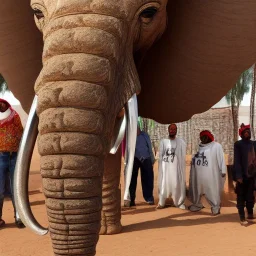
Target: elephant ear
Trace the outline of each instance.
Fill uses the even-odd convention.
[[[235,1],[231,0],[221,1],[220,0],[210,1],[201,0],[195,1],[182,0],[170,1],[167,7],[168,17],[168,23],[167,28],[160,40],[156,42],[153,46],[147,53],[142,63],[138,69],[142,87],[142,91],[138,98],[139,106],[139,114],[144,117],[151,118],[161,123],[169,123],[187,120],[194,114],[206,111],[216,103],[235,85],[236,81],[241,73],[255,63],[256,55],[256,35],[255,31],[256,19],[256,1]]]
[[[25,111],[27,112],[31,105],[34,94],[34,89],[33,89],[35,81],[41,69],[42,63],[41,64],[42,48],[42,38],[34,23],[33,14],[30,5],[30,0],[2,0],[0,7],[0,33],[1,37],[0,44],[0,72],[4,77],[7,82],[9,88],[20,101]]]

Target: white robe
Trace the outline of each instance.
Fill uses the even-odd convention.
[[[226,167],[224,155],[222,147],[218,142],[212,142],[204,145],[200,143],[198,153],[194,157],[191,164],[190,179],[189,190],[190,198],[193,204],[190,208],[191,211],[197,211],[203,208],[201,201],[201,196],[204,195],[211,206],[213,213],[218,213],[220,209],[221,198],[221,194],[224,188],[225,178],[222,177],[222,174],[226,174]]]
[[[184,141],[179,138],[175,138],[175,140],[165,139],[161,140],[160,144],[159,155],[159,166],[158,185],[159,201],[159,205],[165,206],[165,200],[171,196],[176,207],[183,205],[186,197],[185,170],[186,166],[186,145]],[[175,148],[174,158],[171,154],[171,148]]]

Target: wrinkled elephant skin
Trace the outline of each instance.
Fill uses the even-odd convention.
[[[139,94],[139,114],[163,123],[177,122],[188,119],[194,114],[207,110],[232,88],[239,74],[255,62],[256,50],[255,16],[256,8],[256,1],[227,1],[148,0],[32,0],[30,9],[28,0],[2,0],[0,8],[0,30],[4,34],[0,43],[0,71],[5,77],[10,88],[20,100],[27,111],[33,98],[33,84],[35,80],[35,92],[38,97],[39,135],[38,140],[39,152],[41,156],[41,171],[49,223],[49,229],[55,255],[95,255],[99,233],[106,234],[118,233],[121,229],[120,216],[120,192],[118,187],[120,176],[120,150],[115,156],[107,156],[110,149],[112,136],[118,114],[130,98],[135,94]],[[42,39],[33,25],[32,9],[37,27],[42,33]]]

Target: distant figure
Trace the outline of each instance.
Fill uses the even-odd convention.
[[[201,197],[203,194],[211,206],[212,215],[216,216],[216,215],[220,214],[221,202],[221,195],[222,191],[223,191],[226,173],[226,167],[223,149],[221,145],[214,141],[214,136],[209,130],[205,130],[200,133],[200,138],[201,142],[199,145],[199,149],[196,155],[193,157],[191,165],[190,176],[189,190],[190,198],[193,204],[189,208],[189,210],[194,212],[199,211],[204,207],[201,202]]]
[[[166,201],[167,198],[172,197],[175,206],[185,210],[184,202],[186,197],[185,171],[186,169],[186,146],[185,142],[181,139],[176,137],[177,133],[177,128],[176,124],[172,124],[168,126],[169,138],[161,140],[159,150],[159,172],[158,183],[159,201],[157,209],[161,209],[165,207]]]
[[[14,216],[16,225],[19,229],[25,227],[19,217],[17,212],[16,212],[13,195],[13,183],[15,166],[17,158],[17,153],[22,135],[23,129],[20,118],[16,111],[12,109],[10,105],[6,100],[0,99],[0,228],[6,224],[2,218],[2,212],[5,192],[9,192],[8,189],[8,176],[10,183],[10,190],[12,201],[14,208]]]
[[[141,180],[144,200],[149,204],[152,205],[154,204],[153,190],[154,186],[154,178],[153,167],[155,160],[150,139],[147,133],[140,130],[138,125],[137,132],[137,136],[135,154],[131,183],[129,189],[131,202],[130,200],[130,206],[135,206],[136,191],[137,185],[138,170],[141,169]]]
[[[233,179],[236,183],[235,191],[237,195],[237,206],[241,225],[246,226],[250,223],[247,222],[254,219],[253,213],[254,203],[255,177],[256,172],[255,157],[256,147],[255,142],[251,141],[251,134],[250,125],[241,124],[241,126],[239,130],[239,134],[242,139],[234,143],[234,160]],[[246,221],[244,207],[246,207],[248,215]]]

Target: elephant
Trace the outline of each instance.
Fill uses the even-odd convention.
[[[7,81],[9,88],[20,101],[24,109],[28,111],[34,96],[36,97],[31,109],[31,121],[33,127],[27,127],[26,138],[36,138],[37,124],[34,113],[38,114],[38,147],[41,158],[41,171],[54,255],[95,255],[100,229],[102,233],[116,233],[120,231],[120,194],[118,186],[120,177],[120,151],[116,148],[116,155],[109,155],[113,142],[119,137],[120,117],[123,121],[122,110],[132,98],[135,102],[138,94],[138,111],[141,116],[153,119],[161,123],[179,122],[189,119],[193,114],[206,111],[230,90],[241,73],[255,62],[256,52],[256,36],[254,32],[256,20],[256,2],[247,0],[242,1],[224,0],[207,1],[201,0],[114,0],[2,0],[0,23],[1,38],[0,45],[0,71]],[[32,217],[28,222],[31,228],[45,235],[47,231],[39,226]],[[26,155],[21,155],[19,159],[30,159],[28,154],[25,141],[20,150]],[[19,201],[27,204],[27,195],[21,194],[14,197]],[[25,184],[26,174],[15,178]],[[126,113],[133,112],[128,119],[136,115],[136,111],[126,109]],[[133,145],[132,136],[128,137],[129,142]],[[117,202],[112,208],[106,206],[111,206],[111,202]],[[111,228],[107,232],[108,220]],[[126,126],[134,122],[132,118]]]

